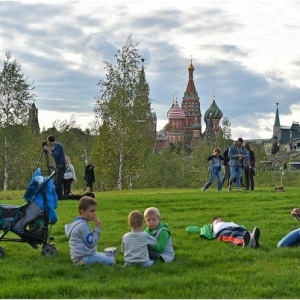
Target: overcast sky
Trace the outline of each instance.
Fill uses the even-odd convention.
[[[290,126],[293,121],[300,122],[300,24],[299,19],[300,1],[213,1],[209,0],[181,1],[135,1],[111,0],[106,1],[58,1],[41,2],[32,1],[0,2],[0,54],[4,62],[6,51],[11,51],[13,57],[21,66],[23,72],[30,82],[34,82],[40,127],[50,128],[55,120],[70,120],[71,115],[76,115],[77,124],[84,130],[93,119],[94,99],[98,94],[97,82],[105,77],[103,60],[114,63],[114,56],[125,43],[130,34],[134,43],[139,43],[140,54],[145,58],[146,77],[149,84],[152,106],[158,117],[158,131],[167,123],[167,113],[176,95],[180,104],[188,81],[188,68],[192,56],[194,68],[194,82],[199,95],[202,116],[210,106],[214,93],[217,105],[231,122],[232,134],[233,138],[271,138],[275,118],[276,102],[279,102],[280,121],[282,125]]]

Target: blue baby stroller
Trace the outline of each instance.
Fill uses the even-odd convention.
[[[37,167],[24,195],[26,202],[23,206],[2,204],[0,206],[0,228],[3,232],[0,236],[0,241],[21,242],[27,243],[36,249],[42,245],[41,254],[49,256],[56,254],[57,251],[55,245],[51,243],[54,239],[50,235],[51,226],[57,222],[56,210],[58,201],[53,181],[55,170],[50,175],[44,178],[41,174],[41,169]],[[8,232],[12,232],[18,236],[18,238],[13,238],[7,237]],[[5,254],[4,249],[0,246],[0,258],[4,258]]]

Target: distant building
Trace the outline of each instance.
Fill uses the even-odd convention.
[[[281,151],[300,151],[300,129],[299,122],[292,122],[292,126],[283,126],[280,124],[279,111],[279,104],[277,101],[276,105],[276,109],[275,120],[273,128],[273,134],[270,140],[264,140],[263,144],[267,154],[271,154],[271,150],[274,144],[277,144],[280,148]]]
[[[38,109],[36,107],[34,101],[29,109],[29,116],[27,126],[31,128],[32,132],[38,134],[40,133],[40,130],[38,118]]]
[[[300,153],[300,129],[299,122],[292,122],[292,126],[283,126],[280,124],[279,109],[279,103],[276,103],[275,121],[274,121],[272,137],[269,139],[257,139],[245,140],[246,143],[254,143],[263,145],[265,151],[268,155],[272,154],[272,149],[275,145],[280,147],[280,151],[284,152],[299,151]]]
[[[169,123],[165,126],[166,132],[165,144],[174,143],[181,141],[188,147],[192,149],[196,147],[199,142],[203,139],[213,139],[218,132],[220,132],[220,121],[223,115],[222,111],[218,108],[214,95],[211,105],[204,115],[204,121],[206,125],[205,131],[202,133],[202,115],[200,105],[200,98],[196,90],[193,77],[194,67],[191,60],[191,62],[188,68],[188,81],[186,89],[183,96],[181,106],[180,106],[176,97],[167,115]],[[160,139],[160,147],[162,144],[162,139]]]

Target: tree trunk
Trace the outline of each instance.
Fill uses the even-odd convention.
[[[121,143],[119,158],[119,166],[118,177],[117,188],[120,190],[122,190],[123,186],[123,173],[124,157],[124,153],[123,140]]]
[[[4,171],[3,186],[3,190],[6,191],[7,191],[8,187],[8,169],[7,171],[8,165],[8,153],[7,149],[8,145],[7,141],[7,137],[5,135],[4,144],[4,165],[3,167]]]

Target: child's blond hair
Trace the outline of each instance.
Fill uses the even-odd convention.
[[[145,218],[149,216],[150,215],[154,215],[159,218],[160,218],[160,214],[159,210],[155,207],[150,207],[146,209],[144,213],[144,216]]]
[[[215,148],[213,151],[213,153],[218,152],[219,156],[221,153],[221,149],[219,148]]]
[[[133,229],[137,229],[142,227],[144,222],[144,218],[142,213],[140,211],[134,210],[136,211],[132,211],[128,216],[128,225]]]

